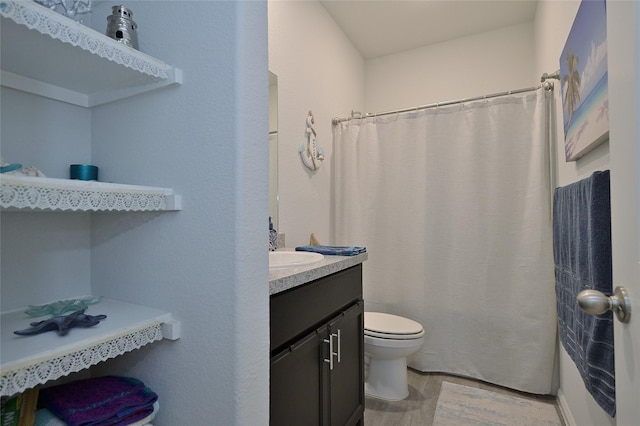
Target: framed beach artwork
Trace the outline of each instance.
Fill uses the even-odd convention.
[[[607,51],[606,26],[606,0],[583,0],[580,5],[560,59],[560,74],[562,93],[566,161],[575,161],[604,141],[608,140],[609,134]]]

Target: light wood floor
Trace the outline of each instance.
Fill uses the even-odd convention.
[[[409,368],[408,372],[409,396],[403,401],[386,401],[370,397],[365,397],[365,411],[364,418],[366,426],[428,426],[432,425],[442,381],[494,391],[505,394],[535,400],[554,405],[561,421],[562,421],[555,397],[534,395],[512,390],[471,379],[435,373],[421,373]]]

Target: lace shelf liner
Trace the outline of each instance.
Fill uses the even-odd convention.
[[[17,176],[2,174],[0,178],[0,207],[7,208],[83,211],[151,211],[180,210],[180,197],[173,193],[173,189],[89,181],[22,176]]]
[[[2,332],[0,379],[0,396],[9,396],[33,387],[91,367],[101,362],[140,348],[163,338],[162,324],[173,321],[169,313],[153,308],[106,299],[90,307],[86,311],[91,314],[106,314],[107,318],[94,327],[86,328],[72,328],[66,336],[62,337],[53,332],[48,332],[33,336],[14,336],[13,331],[24,328],[34,319],[20,310],[2,314],[1,324]]]
[[[3,44],[2,85],[29,92],[85,107],[90,107],[170,85],[182,83],[181,71],[151,56],[123,44],[97,31],[32,1],[18,1],[0,0],[0,15],[9,20],[2,19],[3,35],[11,36],[10,41]]]

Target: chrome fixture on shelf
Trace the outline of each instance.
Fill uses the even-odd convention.
[[[106,18],[108,22],[106,35],[120,42],[137,50],[138,46],[137,33],[136,34],[137,24],[132,19],[132,11],[124,6],[112,6],[112,15]]]

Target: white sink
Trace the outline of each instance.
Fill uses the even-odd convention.
[[[292,251],[274,251],[269,253],[269,269],[275,269],[288,268],[304,266],[321,262],[325,257],[321,254],[312,252]]]

